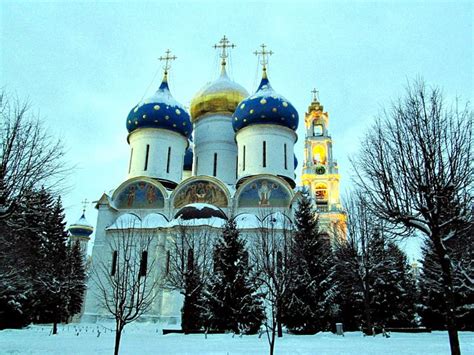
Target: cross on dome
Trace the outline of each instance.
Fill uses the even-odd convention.
[[[224,35],[222,39],[218,42],[220,43],[214,45],[213,47],[216,49],[220,49],[221,51],[220,56],[222,59],[221,65],[224,66],[226,65],[226,58],[228,58],[228,53],[227,49],[230,48],[232,49],[236,47],[236,45],[232,43],[232,45],[226,36]]]
[[[319,91],[314,88],[311,92],[312,94],[312,101],[315,102],[319,102]]]
[[[81,202],[83,206],[83,214],[85,213],[88,203],[89,205],[89,200],[88,202],[87,198],[86,198]]]
[[[260,46],[262,49],[261,51],[257,50],[253,53],[257,56],[260,56],[260,63],[261,63],[263,67],[263,71],[266,71],[266,66],[268,63],[268,57],[272,55],[274,52],[271,50],[265,50],[266,46],[265,44],[261,44]]]
[[[168,71],[171,67],[171,61],[175,60],[178,58],[174,55],[170,56],[171,52],[170,49],[167,49],[165,53],[165,56],[160,56],[159,59],[160,61],[164,61],[165,62],[163,67],[165,76],[167,75]]]

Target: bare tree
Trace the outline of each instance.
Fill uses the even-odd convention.
[[[28,192],[43,185],[47,190],[60,186],[70,169],[63,161],[65,153],[62,142],[53,138],[43,125],[40,118],[31,113],[31,108],[29,102],[22,102],[17,98],[13,98],[4,90],[0,90],[0,143],[1,147],[0,166],[0,219],[7,218],[24,198]]]
[[[267,337],[270,347],[270,355],[274,353],[276,336],[282,337],[281,320],[281,309],[291,282],[293,274],[289,267],[289,253],[293,239],[292,234],[292,226],[289,220],[281,213],[270,213],[265,218],[261,218],[262,222],[255,239],[250,241],[250,259],[256,274],[256,279],[260,286],[261,291],[264,296],[264,302],[266,317],[264,324]]]
[[[394,103],[391,108],[383,113],[363,140],[360,154],[352,162],[357,173],[356,182],[364,191],[368,205],[375,214],[389,223],[392,232],[401,235],[413,235],[411,230],[416,230],[433,242],[441,266],[446,304],[446,318],[452,354],[460,354],[460,349],[454,311],[455,307],[453,287],[453,265],[446,246],[448,240],[459,235],[469,222],[468,216],[472,207],[473,160],[472,155],[472,112],[467,105],[461,109],[457,105],[453,108],[446,108],[440,90],[436,88],[428,89],[422,79],[408,85],[405,97]]]
[[[114,354],[118,355],[122,332],[125,326],[139,318],[149,310],[157,294],[156,289],[160,286],[161,276],[155,271],[155,257],[149,258],[149,254],[153,254],[153,244],[154,236],[152,230],[142,229],[138,222],[129,221],[122,224],[118,229],[111,231],[109,236],[107,236],[111,252],[111,259],[99,260],[92,270],[92,277],[97,287],[97,297],[107,311],[114,317],[116,325],[115,346]]]
[[[167,247],[167,258],[166,275],[164,279],[164,286],[168,289],[177,291],[185,296],[182,315],[182,328],[185,332],[198,329],[202,319],[199,315],[203,315],[205,310],[203,309],[204,305],[201,301],[202,292],[209,281],[212,271],[212,254],[215,237],[215,233],[212,227],[206,226],[195,226],[182,220],[172,235],[168,238]]]

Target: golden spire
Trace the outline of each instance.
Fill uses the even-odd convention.
[[[228,58],[228,53],[227,49],[230,48],[232,49],[236,47],[236,45],[232,43],[232,45],[226,36],[224,35],[222,39],[218,42],[220,43],[214,45],[213,47],[216,49],[220,49],[221,51],[220,56],[222,60],[221,64],[222,66],[223,71],[224,70],[226,63],[226,58]]]
[[[259,46],[263,49],[259,51],[257,50],[253,53],[257,56],[260,56],[260,63],[262,64],[263,68],[262,67],[263,73],[263,77],[266,78],[266,67],[268,63],[268,57],[272,55],[274,52],[270,50],[268,51],[265,49],[267,45],[263,44]]]
[[[175,60],[178,58],[174,55],[170,56],[171,52],[168,48],[165,53],[165,56],[160,56],[159,59],[160,61],[164,61],[164,67],[163,65],[164,74],[163,81],[167,81],[167,77],[168,71],[171,67],[171,61]]]

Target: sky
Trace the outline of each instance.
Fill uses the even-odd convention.
[[[130,109],[144,96],[152,95],[161,82],[161,65],[157,59],[168,47],[178,57],[171,69],[169,83],[174,97],[187,107],[203,84],[216,78],[219,72],[218,52],[212,47],[225,34],[237,47],[230,53],[229,76],[253,93],[261,77],[254,52],[263,42],[275,53],[270,59],[268,71],[273,88],[288,99],[299,110],[300,122],[295,152],[300,162],[297,172],[299,178],[303,158],[304,114],[311,100],[311,89],[316,88],[325,110],[329,113],[334,155],[340,166],[342,192],[350,189],[353,172],[349,159],[358,151],[361,139],[381,109],[402,95],[407,82],[421,76],[431,85],[439,86],[450,103],[457,97],[466,102],[473,98],[473,6],[471,2],[407,1],[222,1],[147,1],[110,2],[100,1],[2,1],[0,5],[0,86],[21,98],[30,101],[34,112],[40,114],[52,135],[62,138],[67,148],[67,160],[76,167],[68,179],[69,191],[63,198],[68,222],[73,223],[81,214],[81,200],[96,201],[103,192],[112,190],[125,180],[129,155],[125,122]],[[87,219],[95,225],[97,214],[91,203],[86,212]]]

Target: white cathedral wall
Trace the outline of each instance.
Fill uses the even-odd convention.
[[[261,174],[270,174],[284,176],[294,179],[294,145],[297,138],[296,133],[292,130],[283,126],[266,124],[256,124],[244,128],[239,131],[236,136],[239,160],[238,163],[238,178]],[[266,167],[263,166],[263,141],[266,145]],[[284,149],[286,143],[286,167],[285,164],[285,154]],[[244,167],[244,146],[245,148],[245,170]]]
[[[187,138],[175,132],[169,130],[153,128],[142,128],[132,132],[129,136],[130,151],[131,157],[129,157],[129,171],[128,178],[140,176],[144,176],[163,179],[179,183],[182,178],[184,156],[188,143]],[[146,171],[145,168],[147,145],[149,145],[148,162]],[[168,151],[170,152],[168,164]]]
[[[234,184],[236,179],[236,170],[237,146],[235,142],[235,134],[232,125],[232,119],[230,115],[220,114],[213,114],[213,115],[202,117],[194,124],[194,159],[193,163],[194,175],[203,175],[214,176],[214,154],[217,154],[216,177],[228,184]]]

